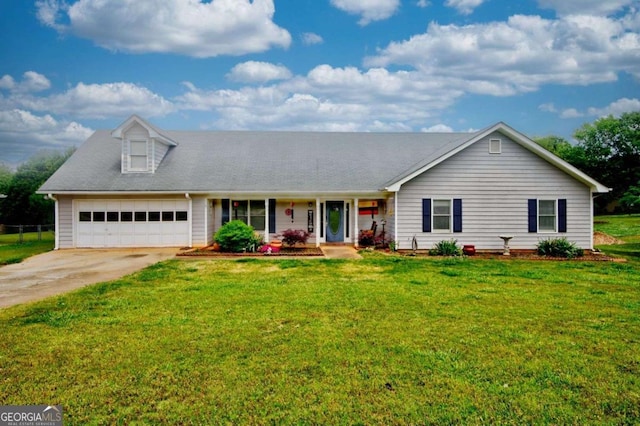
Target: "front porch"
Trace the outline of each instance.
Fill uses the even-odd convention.
[[[361,230],[390,241],[393,237],[387,224],[391,221],[392,212],[387,208],[389,200],[383,197],[351,198],[312,198],[292,197],[286,198],[210,199],[211,212],[209,216],[211,221],[209,243],[211,243],[215,232],[224,224],[232,220],[240,220],[250,225],[261,235],[266,243],[278,238],[283,231],[290,229],[307,231],[310,235],[308,242],[316,247],[323,245],[347,245],[358,247]]]

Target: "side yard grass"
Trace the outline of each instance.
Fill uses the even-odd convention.
[[[0,234],[0,266],[13,263],[19,263],[31,256],[53,250],[55,237],[53,232],[41,232],[41,240],[39,241],[37,232],[23,234],[23,242],[19,244],[19,238],[18,234]]]
[[[626,244],[608,245],[598,246],[598,248],[607,254],[624,257],[636,262],[640,262],[640,214],[632,215],[598,216],[594,218],[594,227],[595,231],[599,231],[621,240]]]
[[[128,424],[132,423],[209,424],[638,424],[640,415],[640,271],[633,263],[583,262],[544,262],[467,259],[449,260],[388,256],[366,252],[364,260],[265,260],[167,261],[116,281],[95,285],[66,295],[0,311],[0,404],[63,404],[66,424]]]

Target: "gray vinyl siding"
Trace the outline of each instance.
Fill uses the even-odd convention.
[[[207,198],[194,198],[192,200],[192,211],[191,215],[192,225],[192,246],[204,246],[208,244],[207,229],[205,217],[207,213]]]
[[[61,249],[73,247],[73,208],[72,197],[66,196],[58,196],[58,229],[55,229],[59,239],[59,248]]]
[[[419,249],[430,249],[436,242],[446,239],[457,239],[459,244],[473,244],[479,249],[500,250],[504,244],[499,235],[513,235],[510,246],[515,249],[533,249],[540,240],[552,237],[566,237],[582,248],[591,248],[591,194],[589,188],[497,132],[478,142],[412,180],[403,185],[398,195],[398,236],[399,248],[410,248],[413,235],[417,237]],[[422,202],[423,198],[438,199],[462,199],[462,214],[463,233],[422,232]],[[528,233],[528,199],[567,199],[567,233]],[[489,154],[489,139],[502,139],[502,154]]]
[[[218,216],[215,215],[216,211],[213,206],[212,203],[213,200],[207,199],[205,208],[206,210],[206,240],[208,245],[213,243],[213,236],[215,232],[216,226],[216,220]]]
[[[154,141],[154,159],[153,170],[155,171],[159,166],[166,154],[169,149],[169,146],[157,141]]]

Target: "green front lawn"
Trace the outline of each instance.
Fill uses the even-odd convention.
[[[96,285],[60,297],[0,311],[0,404],[63,404],[66,424],[124,424],[137,423],[198,424],[454,424],[636,424],[640,423],[640,272],[633,264],[598,262],[532,262],[513,260],[442,260],[366,254],[362,261],[257,259],[163,262],[120,280]]]
[[[19,243],[19,234],[0,234],[0,265],[4,265],[14,263],[18,263],[31,256],[52,250],[54,247],[55,234],[51,231],[43,232],[41,234],[41,240],[39,241],[37,232],[27,233],[23,233],[23,242]]]

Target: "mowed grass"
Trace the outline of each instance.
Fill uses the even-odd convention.
[[[37,232],[27,233],[23,233],[23,242],[19,243],[19,234],[0,234],[0,266],[3,265],[22,262],[25,259],[31,256],[49,251],[54,248],[54,243],[55,235],[52,231],[41,232],[41,240],[39,241]]]
[[[600,216],[595,217],[594,222],[594,229],[619,239],[625,242],[625,244],[615,245],[606,245],[598,246],[599,249],[610,255],[621,256],[635,262],[640,262],[640,214],[622,215]]]
[[[447,260],[388,256],[372,253],[360,261],[259,259],[163,262],[120,280],[96,285],[60,297],[0,311],[0,404],[61,404],[65,411],[65,424],[596,424],[640,424],[640,270],[631,263],[583,262],[532,262],[513,260]]]

